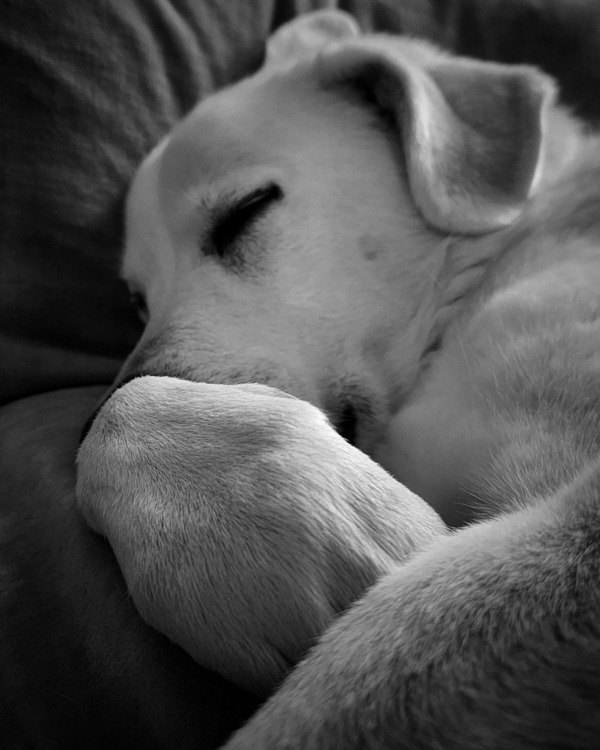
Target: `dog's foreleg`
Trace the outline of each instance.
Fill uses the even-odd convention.
[[[250,691],[268,696],[332,621],[378,579],[447,532],[434,511],[336,433],[322,412],[309,404],[267,387],[255,385],[208,385],[170,378],[145,376],[122,387],[103,406],[80,449],[78,459],[78,505],[92,527],[110,540],[134,603],[145,620],[183,647],[198,661]]]
[[[600,735],[600,596],[597,583],[600,575],[600,469],[596,468],[565,491],[536,506],[459,531],[387,576],[333,626],[262,710],[227,745],[228,750],[255,749],[372,750],[472,750],[530,748],[571,748],[577,750],[597,748]]]

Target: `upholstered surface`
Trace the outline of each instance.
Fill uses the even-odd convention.
[[[0,532],[0,745],[8,750],[24,747],[64,750],[68,748],[213,748],[247,715],[257,702],[220,678],[195,665],[189,657],[142,622],[127,595],[117,564],[108,545],[88,528],[76,510],[74,494],[74,458],[81,424],[103,390],[97,387],[64,390],[28,398],[0,410],[0,475],[2,479],[2,517]]]

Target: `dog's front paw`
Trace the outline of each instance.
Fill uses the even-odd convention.
[[[263,694],[271,691],[338,613],[344,610],[381,576],[445,531],[439,517],[424,503],[338,435],[321,412],[309,404],[266,387],[199,384],[165,377],[142,377],[119,389],[102,409],[81,448],[78,459],[78,495],[80,507],[93,528],[107,536],[118,559],[134,601],[146,620],[185,648],[198,661],[249,690]]]

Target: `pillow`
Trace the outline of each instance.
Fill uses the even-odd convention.
[[[135,168],[150,149],[203,95],[255,69],[262,61],[264,41],[273,28],[299,13],[336,4],[325,0],[163,0],[4,0],[0,9],[0,154],[0,403],[44,391],[66,387],[110,382],[142,331],[118,275],[122,235],[123,198]],[[385,1],[357,0],[338,4],[357,15],[363,24],[399,31],[403,26],[426,34],[432,16],[423,0]]]

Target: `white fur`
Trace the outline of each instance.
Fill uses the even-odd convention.
[[[257,75],[202,102],[145,161],[130,192],[124,278],[148,297],[149,323],[121,376],[146,375],[117,390],[101,411],[79,453],[78,499],[90,523],[110,539],[140,613],[204,663],[257,692],[269,690],[335,616],[382,577],[324,636],[255,718],[233,738],[228,748],[394,749],[595,748],[600,734],[598,438],[600,431],[600,197],[600,152],[552,102],[553,86],[531,68],[508,68],[448,57],[426,44],[392,37],[359,38],[346,16],[304,16],[273,37],[267,63]],[[283,198],[273,203],[218,256],[211,238],[224,206],[271,182],[282,186]],[[432,505],[452,526],[485,519],[449,535],[435,512],[334,432],[315,405],[338,427],[349,404],[358,416],[357,444]],[[254,381],[274,386],[304,400],[281,398],[278,391],[232,384]]]

